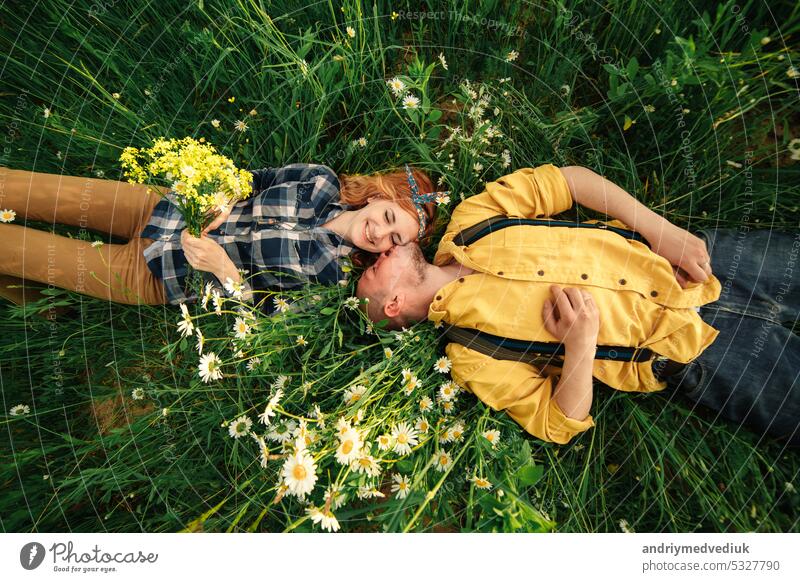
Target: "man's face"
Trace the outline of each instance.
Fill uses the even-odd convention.
[[[361,298],[368,297],[371,303],[369,311],[370,317],[379,320],[384,318],[380,304],[382,299],[387,293],[391,293],[400,288],[411,288],[424,282],[427,263],[420,248],[415,242],[404,246],[395,246],[380,254],[375,263],[362,274],[357,287],[357,295]]]

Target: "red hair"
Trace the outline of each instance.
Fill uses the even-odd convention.
[[[406,172],[403,168],[398,170],[393,170],[366,175],[356,174],[338,174],[340,185],[340,200],[345,204],[360,208],[367,205],[368,199],[374,196],[396,203],[407,212],[419,223],[419,217],[411,198],[411,191]],[[426,223],[422,238],[418,243],[423,246],[435,231],[436,205],[433,201],[422,205],[425,213]],[[410,166],[412,174],[418,186],[420,195],[434,191],[433,183],[430,178],[425,172]],[[355,251],[352,257],[356,265],[367,266],[377,257],[372,253],[361,251]]]

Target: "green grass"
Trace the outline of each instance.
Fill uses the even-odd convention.
[[[452,206],[510,170],[545,163],[585,165],[603,173],[650,207],[689,230],[722,225],[797,229],[800,203],[799,166],[787,147],[800,133],[797,80],[786,73],[799,59],[800,10],[794,2],[706,3],[573,2],[563,11],[558,3],[444,2],[446,17],[413,20],[391,13],[422,9],[414,4],[223,2],[99,2],[93,10],[69,1],[37,2],[29,14],[6,2],[0,10],[2,166],[49,172],[120,179],[119,155],[125,145],[143,146],[156,137],[204,137],[246,169],[300,162],[326,163],[339,172],[371,172],[405,161],[424,167],[454,190]],[[427,394],[437,403],[430,420],[457,418],[466,428],[463,441],[442,445],[428,438],[408,457],[386,456],[380,480],[346,473],[331,459],[321,462],[313,502],[321,505],[324,486],[337,481],[351,497],[336,515],[345,531],[619,531],[621,519],[636,531],[798,531],[800,454],[753,436],[670,394],[630,395],[597,386],[593,413],[597,426],[564,446],[542,443],[468,394],[460,394],[453,415],[443,415],[434,392],[443,378],[431,369],[442,349],[435,329],[425,323],[401,343],[384,331],[372,336],[342,301],[354,293],[351,285],[282,295],[308,307],[274,319],[263,318],[246,354],[263,358],[254,372],[236,358],[230,332],[235,315],[193,311],[210,345],[223,357],[229,377],[206,385],[196,375],[197,351],[177,334],[178,309],[111,306],[76,294],[57,293],[41,304],[64,301],[80,313],[55,325],[12,306],[0,306],[0,382],[4,411],[21,402],[32,406],[27,417],[2,416],[0,525],[4,531],[315,531],[295,497],[276,499],[280,459],[261,467],[253,439],[232,439],[222,424],[246,413],[255,422],[279,373],[289,375],[279,417],[305,416],[315,403],[330,416],[315,451],[328,452],[336,417],[362,409],[371,440],[399,421],[414,417],[418,399]],[[475,129],[462,79],[492,98],[485,114],[506,137],[444,143],[455,125],[470,137]],[[410,78],[429,110],[412,117],[393,100],[384,82],[397,74]],[[388,492],[394,471],[410,476],[413,492],[403,501]],[[422,383],[411,399],[400,392],[400,370],[411,367]],[[429,462],[443,446],[456,462],[449,472],[437,472]],[[344,407],[341,393],[357,383],[368,389],[356,406]],[[381,488],[387,498],[359,500],[352,495],[359,484]],[[479,490],[464,479],[475,472],[493,481],[492,492]],[[479,433],[492,427],[501,431],[501,445],[491,450]],[[104,405],[93,415],[92,406],[123,395],[116,408]],[[499,155],[507,147],[512,167],[502,168]],[[233,131],[237,119],[247,119],[247,132]],[[144,388],[146,399],[130,400],[134,388]],[[311,342],[303,349],[293,343],[300,333]],[[367,148],[353,147],[352,140],[367,137]],[[440,51],[447,57],[448,71],[437,64]],[[520,52],[515,62],[504,61],[511,49]],[[381,352],[389,344],[396,352],[389,360]]]

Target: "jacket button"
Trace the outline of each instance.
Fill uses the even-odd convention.
[[[497,274],[499,276],[501,276],[505,273],[502,271],[498,271]]]
[[[540,276],[543,276],[544,275],[544,271],[543,270],[539,270],[537,274]]]
[[[625,278],[621,279],[620,278],[619,283],[620,285],[624,285],[628,282],[624,279]]]
[[[654,290],[650,292],[651,297],[656,297],[658,296],[658,292]]]
[[[442,297],[441,295],[437,295],[436,298],[437,301],[439,301],[443,298]]]
[[[462,277],[457,280],[461,283],[463,283],[465,279],[463,278],[465,277]]]
[[[581,278],[584,280],[588,279],[588,274],[584,274],[586,273],[582,274],[581,273]]]

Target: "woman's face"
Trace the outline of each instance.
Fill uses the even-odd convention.
[[[353,221],[349,239],[358,247],[369,252],[380,253],[385,251],[396,245],[403,245],[416,241],[419,229],[418,218],[412,217],[410,213],[398,204],[381,198],[373,197],[368,200],[367,205],[359,209]]]

